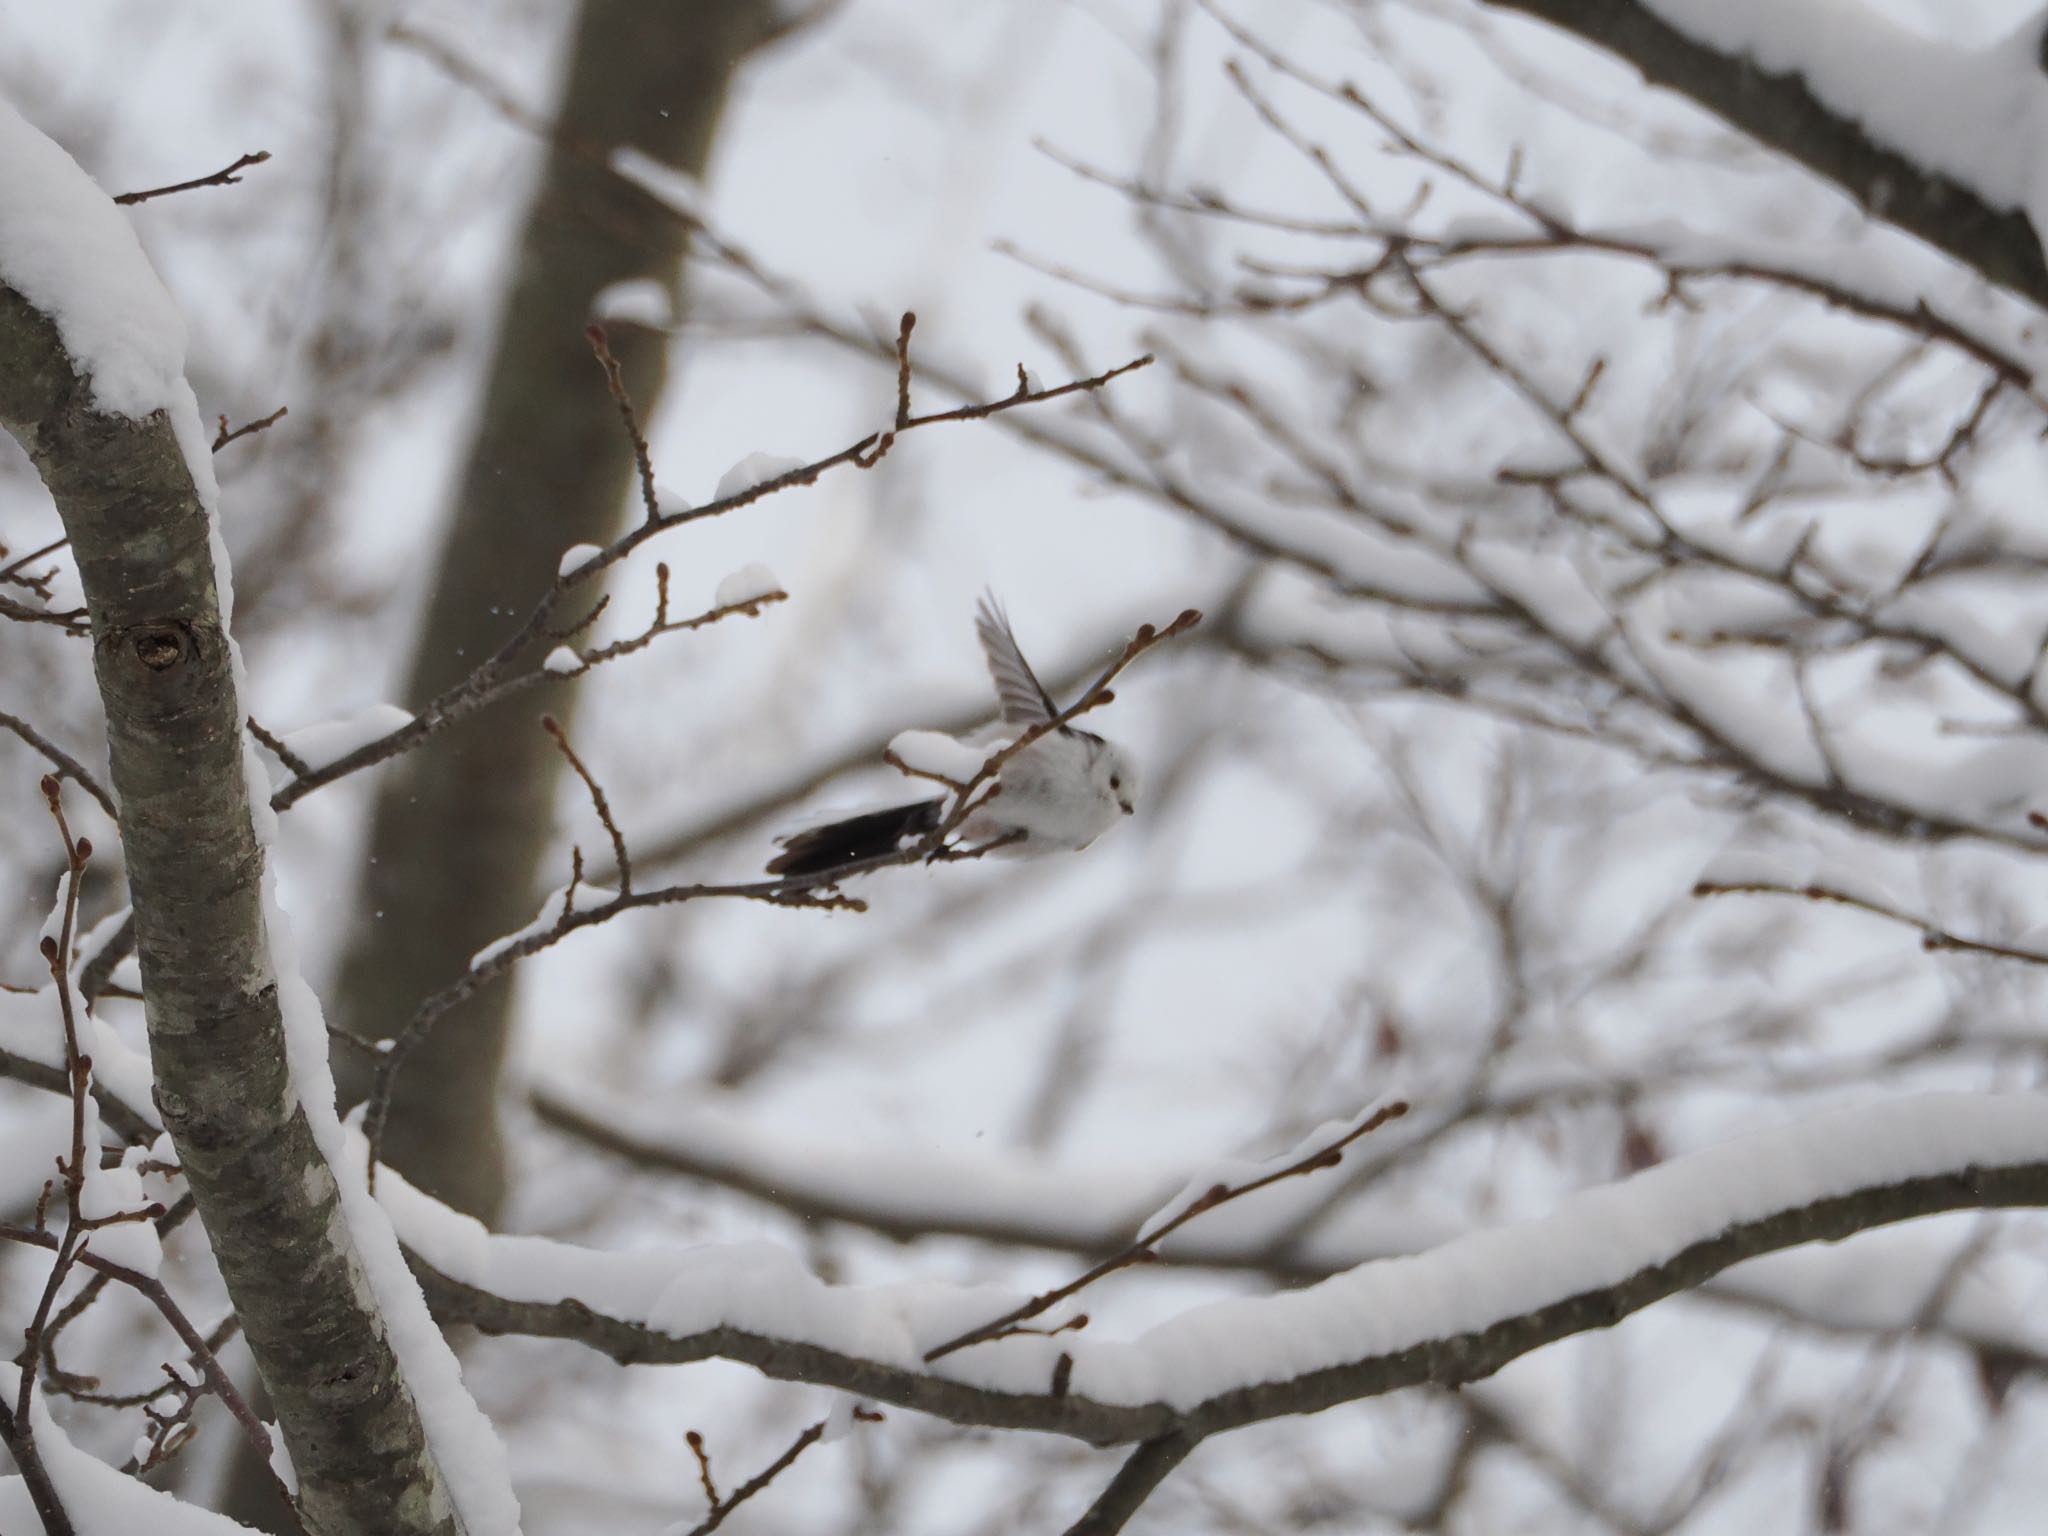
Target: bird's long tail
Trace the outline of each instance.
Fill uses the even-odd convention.
[[[765,865],[769,874],[787,876],[819,874],[897,851],[905,839],[924,836],[940,825],[944,797],[862,814],[778,838],[783,851]]]

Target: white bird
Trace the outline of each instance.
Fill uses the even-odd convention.
[[[1000,792],[969,815],[958,830],[963,844],[1008,856],[1031,856],[1083,849],[1135,809],[1137,772],[1120,748],[1094,733],[1059,723],[1002,763],[994,780]],[[766,867],[770,874],[795,876],[823,874],[893,853],[941,826],[951,802],[943,796],[845,818],[778,838],[782,851]],[[1058,720],[1060,712],[1025,659],[1001,605],[991,593],[984,593],[977,612],[976,630],[999,701],[1003,726],[1013,728],[1011,738]]]

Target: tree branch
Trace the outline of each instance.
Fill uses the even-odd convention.
[[[272,157],[269,151],[258,151],[244,154],[227,166],[211,174],[174,184],[120,194],[113,197],[112,201],[119,205],[134,205],[156,198],[206,187],[239,184],[243,178],[238,173],[248,168],[265,163]],[[240,433],[227,435],[223,426],[223,442]]]
[[[88,793],[110,818],[118,817],[112,798],[91,772],[72,755],[43,736],[29,722],[0,711],[0,728],[10,731]]]
[[[1749,136],[1791,158],[1837,186],[1872,215],[1923,239],[1995,282],[2041,304],[2048,304],[2048,262],[2044,262],[2041,239],[2023,212],[1991,207],[1975,191],[1913,162],[1819,100],[1801,75],[1770,73],[1745,57],[1718,52],[1658,18],[1640,0],[1489,0],[1496,8],[1524,13],[1576,35],[1634,66],[1650,82],[1684,95]]]
[[[1629,1201],[1665,1208],[1674,1191],[1711,1187],[1730,1210],[1769,1204],[1751,1184],[1763,1178],[1786,1192],[1836,1183],[1842,1147],[1866,1146],[1879,1123],[1896,1126],[1900,1105],[1847,1112],[1666,1163],[1623,1184],[1587,1192],[1537,1223],[1471,1234],[1390,1269],[1365,1265],[1316,1292],[1275,1299],[1292,1311],[1312,1295],[1337,1323],[1388,1336],[1384,1347],[1263,1381],[1234,1384],[1220,1370],[1181,1401],[1114,1402],[1068,1389],[1091,1380],[1089,1339],[1012,1338],[979,1346],[982,1351],[1026,1349],[1063,1356],[1042,1391],[987,1387],[916,1363],[864,1357],[813,1339],[832,1337],[834,1321],[865,1328],[861,1317],[835,1318],[831,1305],[814,1307],[811,1339],[783,1338],[746,1323],[744,1301],[734,1303],[728,1320],[676,1333],[573,1298],[512,1299],[488,1290],[489,1261],[474,1244],[453,1251],[470,1278],[452,1274],[415,1246],[412,1261],[439,1314],[494,1333],[574,1339],[623,1363],[675,1364],[716,1357],[748,1363],[770,1377],[821,1384],[965,1424],[1060,1433],[1101,1445],[1207,1435],[1420,1385],[1453,1386],[1484,1378],[1526,1354],[1578,1333],[1603,1328],[1750,1258],[1944,1211],[2048,1206],[2048,1159],[1979,1162],[1880,1181],[1739,1216],[1657,1258],[1628,1258],[1658,1251],[1629,1214]],[[1520,1304],[1467,1326],[1408,1337],[1376,1311],[1394,1285],[1406,1296],[1468,1293],[1475,1268],[1502,1277],[1530,1267],[1517,1261],[1541,1254],[1546,1280],[1519,1279],[1509,1285]],[[2017,1100],[1985,1098],[1981,1115],[2009,1126]],[[1233,1314],[1243,1351],[1255,1350],[1256,1315]],[[1115,1351],[1186,1348],[1184,1339],[1156,1337]],[[1583,1277],[1611,1270],[1614,1277],[1587,1286]],[[435,1247],[429,1227],[411,1233]],[[1603,1240],[1589,1246],[1591,1221]],[[1987,1148],[2005,1133],[1985,1131]],[[404,1237],[409,1220],[394,1213]]]
[[[1197,1441],[1177,1433],[1142,1443],[1123,1465],[1092,1506],[1068,1530],[1065,1536],[1114,1536],[1158,1486],[1194,1449]]]
[[[0,1446],[4,1446],[17,1467],[46,1536],[73,1536],[74,1526],[36,1445],[33,1423],[27,1419],[18,1419],[4,1399],[0,1397]]]
[[[902,1199],[886,1193],[897,1184],[883,1149],[867,1144],[808,1145],[784,1158],[773,1150],[778,1140],[745,1126],[720,1127],[724,1117],[701,1102],[661,1109],[625,1098],[546,1084],[533,1087],[526,1103],[542,1122],[591,1148],[617,1157],[642,1174],[668,1175],[739,1192],[806,1221],[822,1220],[856,1226],[902,1243],[941,1235],[1057,1251],[1094,1261],[1126,1248],[1130,1234],[1178,1182],[1178,1175],[1090,1177],[1091,1201],[1074,1199],[1078,1175],[1048,1173],[1028,1201],[1015,1195],[1026,1165],[1008,1169],[992,1183],[956,1166],[945,1184]],[[1183,1231],[1163,1261],[1171,1265],[1258,1274],[1291,1287],[1311,1283],[1377,1259],[1410,1255],[1397,1229],[1354,1207],[1352,1220],[1304,1225],[1292,1219],[1276,1229],[1243,1223],[1211,1234],[1199,1224]],[[1890,1334],[1904,1324],[1873,1317],[1841,1317],[1805,1300],[1809,1290],[1779,1288],[1763,1275],[1748,1273],[1707,1283],[1689,1299],[1825,1334],[1858,1338]],[[2048,1376],[2048,1353],[2016,1344],[1994,1321],[1942,1316],[1917,1326],[1920,1334],[2031,1376]],[[1531,1098],[1489,1107],[1507,1115],[1534,1112],[1556,1100]],[[849,1166],[875,1174],[858,1190],[828,1173]],[[1120,1182],[1126,1189],[1121,1202],[1102,1198]],[[668,1136],[656,1129],[657,1119],[672,1121]],[[1441,1124],[1469,1124],[1464,1116]]]
[[[1211,1210],[1290,1178],[1304,1176],[1339,1165],[1346,1147],[1390,1121],[1406,1114],[1409,1106],[1398,1099],[1361,1118],[1337,1137],[1290,1160],[1286,1165],[1236,1185],[1217,1183],[1167,1217],[1155,1220],[1131,1245],[1099,1262],[1080,1277],[1033,1297],[1006,1313],[927,1350],[924,1355],[927,1364],[955,1351],[1014,1332],[1017,1324],[1037,1316],[1114,1271],[1155,1257],[1158,1244],[1188,1223]]]

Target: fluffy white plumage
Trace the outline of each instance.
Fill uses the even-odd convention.
[[[1002,792],[986,809],[970,817],[963,830],[971,843],[1024,833],[1000,851],[1024,855],[1084,848],[1135,808],[1136,771],[1118,746],[1093,733],[1062,725],[1046,733],[1004,764],[996,777]],[[1059,710],[1026,661],[1005,613],[992,592],[982,594],[975,626],[1000,703],[1004,724],[1025,731],[1057,719]]]
[[[1096,734],[1057,722],[1060,712],[1023,655],[1003,609],[992,593],[984,593],[977,611],[976,628],[1010,740],[1037,727],[1053,726],[1002,764],[995,779],[1000,792],[968,817],[959,832],[967,846],[992,845],[999,856],[1024,857],[1084,849],[1135,808],[1137,774],[1123,750]],[[769,872],[791,876],[819,874],[884,855],[939,827],[948,802],[942,797],[841,819],[778,839],[784,851],[768,864]]]

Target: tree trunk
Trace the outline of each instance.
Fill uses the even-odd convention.
[[[633,456],[584,335],[592,297],[613,282],[647,277],[676,293],[687,240],[683,221],[605,167],[607,151],[626,144],[692,175],[705,169],[731,71],[771,30],[766,0],[652,6],[641,0],[587,0],[580,14],[554,142],[521,242],[484,401],[405,694],[415,708],[464,676],[551,583],[567,546],[611,539],[634,481]],[[546,687],[511,715],[501,711],[460,723],[386,776],[380,787],[351,937],[336,990],[339,1020],[366,1037],[392,1037],[423,998],[459,975],[476,949],[533,916],[537,863],[549,841],[559,758],[534,721],[540,713],[570,714],[571,690]],[[383,1150],[414,1184],[488,1223],[499,1210],[506,1186],[497,1099],[512,1002],[510,987],[491,987],[440,1023],[399,1077]],[[667,375],[668,337],[623,324],[611,340],[643,419],[652,414]],[[368,1091],[359,1063],[341,1063],[345,1102]]]
[[[209,519],[167,415],[132,418],[98,411],[53,322],[12,289],[0,285],[0,420],[27,448],[56,503],[85,591],[132,904],[157,1102],[299,1477],[303,1519],[315,1533],[454,1533],[457,1524],[340,1206],[340,1193],[293,1088],[262,895],[263,863],[244,766],[243,717],[219,603]]]

